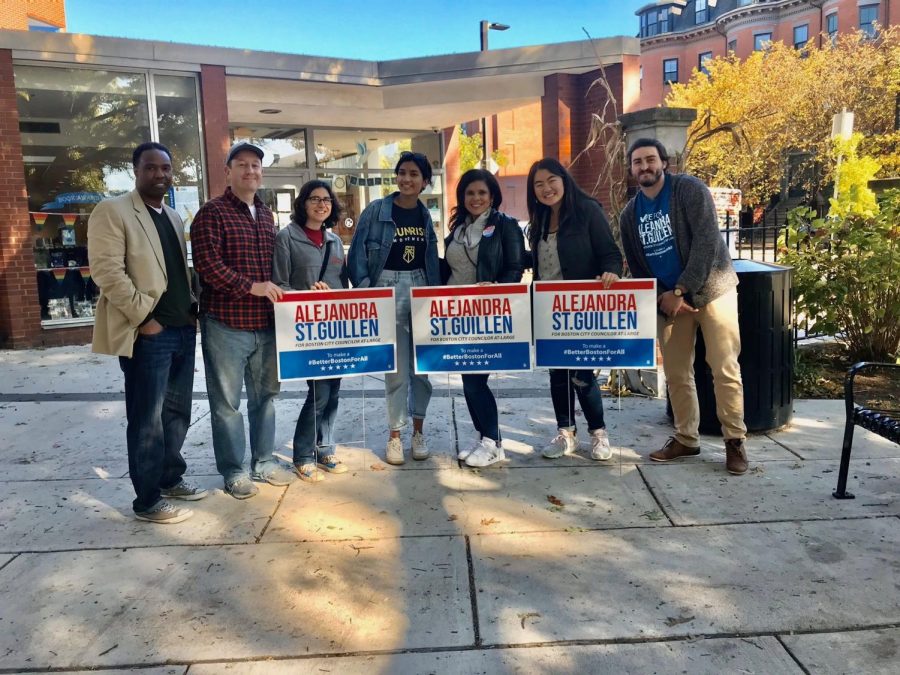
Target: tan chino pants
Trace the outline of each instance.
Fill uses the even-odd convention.
[[[706,360],[712,371],[717,414],[725,439],[743,439],[745,435],[743,388],[738,358],[740,351],[740,339],[737,308],[737,290],[733,289],[694,313],[682,313],[671,319],[660,316],[658,323],[658,336],[674,419],[676,440],[688,447],[698,447],[700,414],[694,377],[694,352],[697,328],[702,330],[706,347]]]

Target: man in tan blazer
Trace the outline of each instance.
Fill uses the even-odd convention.
[[[190,421],[196,341],[196,302],[191,290],[182,219],[162,201],[172,184],[171,153],[159,143],[144,143],[134,150],[135,191],[100,203],[95,208],[88,221],[88,253],[92,276],[100,290],[93,336],[93,352],[118,356],[125,381],[129,474],[137,496],[132,505],[137,519],[157,523],[179,523],[192,515],[192,510],[174,505],[169,499],[196,500],[205,497],[208,492],[183,479],[186,466],[181,451]]]

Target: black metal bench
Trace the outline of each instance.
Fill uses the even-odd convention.
[[[854,429],[857,425],[900,445],[900,364],[861,362],[851,367],[846,376],[845,383],[846,422],[837,488],[833,493],[833,497],[840,499],[853,499],[854,495],[846,491]],[[876,380],[876,385],[865,389],[857,385],[857,377],[861,374],[868,376],[882,376],[881,380]]]

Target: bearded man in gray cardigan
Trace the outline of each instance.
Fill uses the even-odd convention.
[[[693,176],[668,174],[668,156],[664,146],[656,139],[640,138],[628,150],[629,171],[639,184],[640,190],[626,206],[620,218],[623,248],[633,278],[656,278],[658,294],[658,335],[674,418],[675,433],[661,449],[648,455],[652,461],[665,462],[699,454],[699,426],[700,414],[693,371],[695,339],[698,327],[702,330],[706,347],[706,359],[712,371],[717,412],[725,442],[727,471],[738,476],[749,468],[744,445],[745,434],[743,388],[738,358],[740,351],[736,288],[738,281],[725,243],[719,231],[712,197],[706,185]]]

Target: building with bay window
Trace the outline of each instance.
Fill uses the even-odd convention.
[[[840,34],[861,31],[874,39],[878,26],[895,25],[900,17],[900,0],[657,0],[637,10],[642,65],[640,108],[654,107],[663,104],[673,82],[687,83],[693,72],[704,69],[704,60],[729,54],[745,59],[752,51],[765,49],[768,43],[778,40],[801,50],[811,39],[817,47]]]

